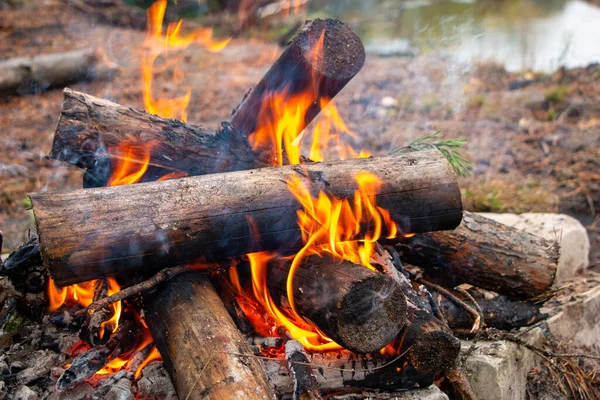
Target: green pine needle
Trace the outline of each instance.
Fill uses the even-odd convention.
[[[443,137],[442,131],[437,131],[418,138],[413,141],[407,146],[394,150],[389,154],[398,154],[410,151],[417,151],[429,149],[436,149],[441,152],[451,165],[459,176],[466,177],[470,174],[474,164],[459,151],[466,145],[466,138],[462,137],[453,139],[441,140],[437,140]]]

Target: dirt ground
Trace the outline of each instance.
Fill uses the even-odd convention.
[[[501,67],[460,65],[433,54],[411,58],[385,58],[369,55],[362,71],[335,99],[341,114],[359,139],[358,146],[376,155],[384,154],[432,131],[441,130],[449,137],[465,136],[469,140],[465,153],[476,163],[472,175],[460,180],[465,206],[469,210],[505,212],[563,212],[574,216],[588,227],[592,244],[591,264],[600,269],[600,86],[600,65],[545,75],[518,75],[505,72]],[[0,12],[0,59],[85,48],[102,48],[110,61],[119,66],[119,74],[110,80],[73,84],[71,88],[128,105],[143,108],[141,76],[139,62],[144,31],[95,23],[87,16],[54,0],[5,7]],[[44,190],[70,190],[81,186],[81,170],[46,159],[61,106],[62,90],[56,89],[41,94],[6,98],[0,101],[0,228],[4,235],[3,253],[9,252],[23,241],[31,222],[26,194]],[[280,50],[277,44],[245,36],[234,39],[221,53],[212,54],[198,47],[189,48],[179,64],[186,77],[178,87],[172,83],[162,85],[164,96],[171,96],[187,85],[193,89],[188,121],[213,128],[227,118],[247,90],[260,79]],[[517,90],[509,90],[510,85],[531,78],[533,83]]]

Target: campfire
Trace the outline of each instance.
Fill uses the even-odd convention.
[[[186,123],[191,87],[182,96],[166,99],[154,93],[153,76],[169,68],[180,82],[176,52],[195,42],[210,51],[222,51],[230,40],[216,40],[205,28],[182,36],[180,22],[162,30],[166,1],[158,1],[148,10],[149,25],[142,64],[145,112],[67,89],[49,157],[86,169],[81,191],[35,193],[30,196],[38,233],[3,265],[18,290],[27,291],[32,271],[45,283],[48,315],[52,321],[78,328],[80,340],[68,350],[69,359],[55,386],[64,391],[86,380],[104,386],[127,373],[134,381],[151,362],[162,359],[180,399],[209,397],[261,399],[285,397],[318,399],[322,396],[375,390],[379,393],[429,385],[442,381],[467,394],[471,391],[458,362],[461,337],[472,337],[486,325],[503,329],[532,324],[544,317],[530,300],[544,295],[553,284],[558,255],[555,244],[463,210],[456,172],[446,156],[435,148],[416,149],[409,146],[387,156],[373,157],[358,147],[360,138],[348,128],[332,100],[362,68],[366,56],[360,39],[347,25],[331,19],[308,21],[259,82],[215,133]],[[521,319],[503,313],[496,303],[505,302],[520,307]]]

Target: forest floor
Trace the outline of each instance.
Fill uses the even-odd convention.
[[[466,210],[505,212],[562,212],[578,218],[588,229],[592,244],[591,265],[600,270],[600,85],[600,64],[550,74],[515,74],[493,65],[461,65],[434,54],[409,58],[368,56],[364,68],[335,99],[340,113],[356,136],[355,146],[379,156],[433,131],[441,131],[449,138],[464,136],[468,139],[465,154],[476,164],[470,177],[459,179]],[[0,59],[85,48],[101,48],[120,71],[112,80],[77,83],[71,88],[127,105],[143,108],[143,88],[139,63],[145,31],[101,24],[55,0],[27,2],[0,10]],[[38,94],[5,98],[0,101],[0,227],[4,235],[3,253],[10,252],[24,240],[31,223],[27,193],[45,190],[70,190],[81,186],[81,170],[45,158],[49,152],[62,101],[62,90],[57,89]],[[193,45],[177,63],[185,77],[179,84],[169,82],[161,85],[161,95],[167,97],[192,89],[187,119],[191,123],[213,128],[227,118],[248,89],[260,79],[282,49],[275,43],[245,35],[236,38],[220,53],[210,53]]]

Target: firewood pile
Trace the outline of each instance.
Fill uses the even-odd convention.
[[[558,258],[557,244],[463,210],[456,174],[444,156],[435,149],[319,163],[290,152],[290,143],[256,141],[257,133],[282,121],[272,97],[284,93],[290,103],[301,93],[309,100],[302,116],[285,126],[297,136],[360,70],[366,57],[361,41],[346,25],[330,19],[308,22],[258,84],[247,95],[217,133],[67,89],[49,157],[84,169],[83,189],[69,192],[31,194],[37,233],[5,261],[1,272],[12,297],[3,299],[2,328],[17,310],[47,327],[37,337],[54,354],[36,373],[11,367],[3,373],[16,386],[50,379],[56,388],[53,399],[87,385],[85,393],[68,398],[106,398],[110,392],[123,398],[202,398],[261,399],[279,398],[314,399],[352,394],[388,397],[395,391],[445,382],[467,398],[474,398],[458,362],[461,338],[473,337],[486,326],[504,330],[530,325],[546,317],[538,310],[553,284]],[[124,181],[122,162],[129,161],[125,172],[137,171],[133,182]]]

